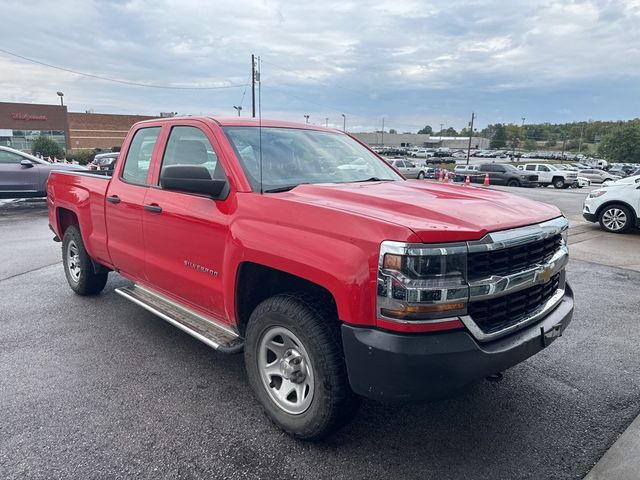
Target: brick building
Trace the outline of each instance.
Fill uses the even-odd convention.
[[[157,117],[150,116],[132,115],[108,114],[68,112],[68,120],[71,149],[107,149],[121,146],[126,135],[131,126],[137,122]]]
[[[32,104],[0,102],[0,144],[21,150],[30,151],[33,140],[42,135],[51,138],[67,150],[92,149],[108,149],[121,146],[127,132],[134,123],[156,117],[149,116],[68,112],[66,106],[60,105]]]

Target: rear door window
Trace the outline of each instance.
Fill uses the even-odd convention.
[[[128,150],[123,171],[121,177],[123,181],[137,185],[147,185],[147,176],[150,166],[153,151],[155,147],[161,128],[159,127],[140,128],[135,134]]]

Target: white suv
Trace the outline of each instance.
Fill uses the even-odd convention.
[[[618,183],[600,188],[591,192],[585,200],[583,207],[583,217],[587,220],[593,222],[598,221],[604,230],[615,233],[622,233],[634,225],[640,227],[640,177],[637,177],[633,183]]]

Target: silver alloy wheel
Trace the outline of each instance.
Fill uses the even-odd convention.
[[[286,413],[297,415],[304,413],[309,407],[312,401],[314,392],[314,372],[307,352],[301,341],[287,328],[279,326],[269,328],[262,336],[260,340],[257,359],[259,372],[263,385],[276,405]]]
[[[617,231],[623,229],[626,225],[627,221],[627,217],[626,213],[622,210],[618,208],[610,208],[603,213],[602,221],[606,228],[613,231]]]
[[[78,282],[81,274],[80,259],[78,245],[72,240],[68,243],[67,250],[67,267],[69,274],[74,282]]]

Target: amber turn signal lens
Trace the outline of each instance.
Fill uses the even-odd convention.
[[[384,269],[392,270],[401,271],[402,267],[402,260],[403,256],[395,254],[385,254],[383,264]]]
[[[403,319],[408,318],[417,319],[418,316],[440,313],[445,313],[451,311],[457,311],[462,310],[466,307],[465,303],[447,303],[445,304],[417,305],[407,305],[397,309],[388,309],[382,308],[381,313],[386,316],[394,318],[399,318]]]

